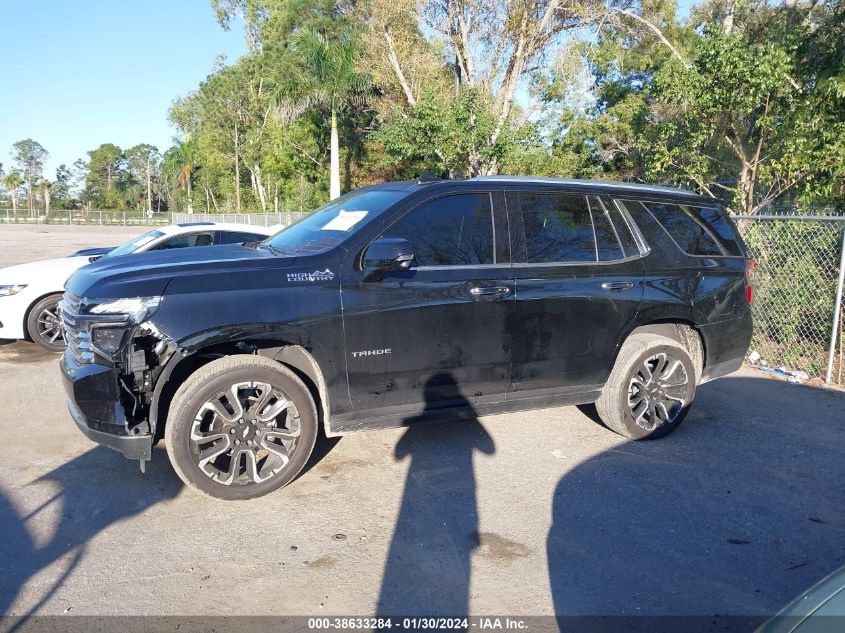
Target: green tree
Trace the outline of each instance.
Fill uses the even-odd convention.
[[[36,184],[41,193],[44,204],[45,214],[45,220],[49,222],[52,191],[51,190],[53,183],[46,178],[41,178]]]
[[[348,107],[366,103],[371,89],[371,77],[358,71],[357,66],[360,49],[357,41],[350,31],[330,39],[325,34],[309,27],[296,30],[289,42],[298,62],[292,69],[287,82],[281,87],[282,99],[280,110],[283,120],[290,121],[311,108],[324,108],[329,111],[331,124],[330,141],[330,199],[340,196],[340,154],[338,130],[338,113]]]
[[[59,208],[71,208],[73,201],[73,194],[72,190],[73,176],[71,169],[64,164],[62,164],[57,167],[55,175],[55,180],[52,186],[52,196],[53,204]]]
[[[111,143],[101,144],[97,149],[88,152],[89,159],[85,176],[85,187],[86,195],[91,202],[98,206],[116,208],[125,204],[122,195],[126,185],[125,174],[125,157],[121,148]]]
[[[35,194],[34,189],[43,172],[43,165],[49,155],[46,149],[36,141],[32,139],[24,139],[13,144],[13,150],[12,154],[17,167],[23,178],[26,188],[29,211],[31,217],[35,212]]]
[[[161,160],[161,155],[155,146],[148,144],[140,144],[126,150],[125,154],[127,169],[136,182],[143,184],[145,188],[144,202],[147,213],[151,215],[153,210],[152,203],[154,177],[157,173]]]
[[[9,192],[13,209],[13,213],[17,215],[18,195],[18,190],[24,181],[20,173],[15,170],[13,170],[3,178],[3,183],[5,187]]]
[[[768,38],[759,42],[747,32],[737,28],[730,35],[719,29],[710,29],[700,43],[690,66],[674,62],[667,64],[656,76],[654,95],[657,104],[651,108],[650,127],[644,139],[647,146],[648,172],[654,176],[665,174],[676,180],[693,182],[702,192],[715,196],[721,191],[733,196],[735,210],[744,213],[756,213],[819,176],[834,177],[829,165],[819,161],[830,141],[820,129],[824,121],[818,107],[807,107],[815,102],[816,78],[801,75],[796,65],[795,50],[788,38]]]

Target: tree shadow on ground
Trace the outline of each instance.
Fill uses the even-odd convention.
[[[377,608],[378,615],[464,616],[468,613],[471,555],[479,545],[476,484],[472,460],[475,450],[491,455],[495,450],[493,440],[478,420],[469,402],[463,399],[465,416],[459,420],[434,424],[417,424],[424,418],[410,418],[404,422],[409,427],[395,447],[396,460],[410,459],[401,506],[385,566]],[[426,411],[434,409],[434,392],[450,382],[458,390],[451,376],[443,374],[434,377],[425,384]]]
[[[53,492],[45,502],[22,517],[6,491],[0,489],[0,528],[4,537],[0,540],[0,558],[4,571],[0,579],[0,614],[8,615],[22,589],[35,575],[58,562],[56,576],[45,589],[40,589],[36,603],[27,606],[25,614],[16,609],[15,615],[31,615],[46,604],[84,558],[89,542],[106,528],[123,519],[142,513],[152,506],[175,497],[183,485],[170,468],[155,469],[144,477],[138,477],[138,464],[107,448],[97,447],[73,459],[41,477],[30,485],[48,484]],[[35,524],[44,522],[42,514],[57,512],[59,517],[54,528],[42,544],[42,538],[34,538]]]
[[[553,521],[546,544],[553,604],[562,630],[572,630],[572,616],[702,616],[691,620],[665,622],[673,630],[752,630],[791,599],[845,562],[845,459],[841,458],[845,431],[845,394],[763,379],[735,377],[702,386],[687,421],[673,434],[657,441],[625,443],[581,463],[560,480],[553,497]],[[613,630],[620,621],[591,618],[579,622],[579,630]],[[660,630],[655,621],[642,619],[624,623],[629,630],[638,621],[651,630]]]

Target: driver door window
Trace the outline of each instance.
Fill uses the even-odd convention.
[[[440,197],[417,208],[384,232],[383,237],[408,239],[414,249],[416,265],[424,267],[435,266],[466,266],[496,263],[495,236],[492,213],[491,195],[487,193],[472,193]]]

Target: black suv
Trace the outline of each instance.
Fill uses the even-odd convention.
[[[468,180],[388,183],[352,191],[261,243],[155,253],[96,262],[71,276],[61,308],[69,346],[61,362],[71,413],[84,435],[145,464],[156,441],[164,436],[172,465],[186,484],[214,497],[233,499],[261,496],[292,481],[311,453],[320,426],[330,436],[427,420],[593,402],[605,426],[633,440],[664,435],[678,427],[692,402],[697,384],[739,369],[751,337],[751,264],[734,226],[718,204],[689,192],[651,186],[517,177],[481,177]]]

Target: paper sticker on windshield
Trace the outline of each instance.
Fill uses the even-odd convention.
[[[364,218],[365,218],[368,212],[366,210],[360,211],[346,211],[341,209],[336,217],[322,227],[322,230],[335,231],[348,231]]]
[[[330,281],[335,277],[334,273],[327,268],[323,271],[315,271],[311,273],[287,273],[287,282],[303,282],[326,281]]]

